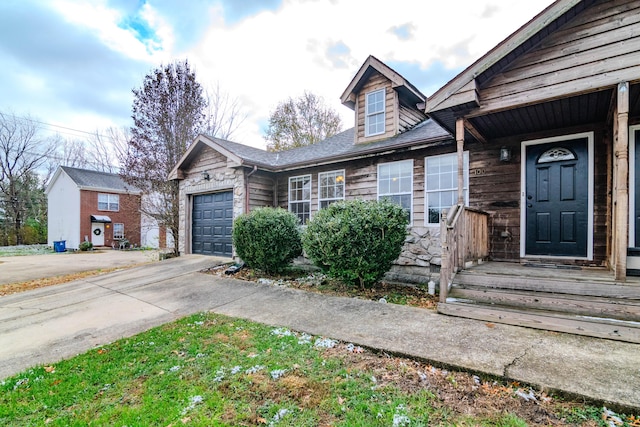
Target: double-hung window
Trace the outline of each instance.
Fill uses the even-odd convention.
[[[426,179],[425,188],[425,201],[427,214],[425,221],[426,225],[436,225],[440,223],[440,218],[442,210],[451,208],[458,201],[458,170],[457,153],[434,156],[425,158],[425,175]],[[468,204],[469,168],[469,159],[468,152],[464,152],[464,183],[463,187],[465,204]]]
[[[305,175],[303,176],[289,177],[289,196],[288,200],[289,204],[289,211],[290,211],[297,215],[301,224],[306,224],[310,217],[311,191],[311,175]]]
[[[345,170],[340,170],[338,171],[324,172],[318,174],[318,179],[319,193],[318,197],[319,201],[319,209],[327,208],[330,204],[340,200],[344,200],[345,176]]]
[[[114,194],[98,193],[98,210],[109,211],[119,211],[119,194]]]
[[[413,171],[413,160],[402,161],[378,164],[378,200],[387,199],[403,207],[408,212],[410,222],[412,217]]]
[[[365,136],[370,136],[382,134],[385,132],[385,89],[375,91],[366,94],[365,117]]]
[[[122,223],[114,223],[113,226],[113,239],[124,239],[124,224]]]

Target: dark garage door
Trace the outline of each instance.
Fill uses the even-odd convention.
[[[232,242],[233,206],[233,191],[199,195],[195,195],[193,199],[192,246],[192,253],[197,254],[225,256],[232,256]]]

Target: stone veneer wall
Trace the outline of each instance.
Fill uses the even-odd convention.
[[[234,220],[244,212],[245,191],[244,184],[244,175],[242,169],[236,169],[226,168],[225,170],[211,173],[209,182],[203,179],[200,171],[193,171],[188,174],[185,179],[180,181],[179,189],[180,193],[179,220],[179,252],[182,254],[186,253],[185,242],[191,240],[184,234],[191,231],[187,227],[191,218],[187,214],[191,208],[189,205],[190,201],[189,196],[191,195],[233,190],[234,194],[233,209],[233,214]]]
[[[408,234],[400,256],[395,262],[390,271],[386,274],[385,278],[390,281],[419,284],[426,284],[431,280],[438,281],[439,272],[439,268],[441,261],[441,252],[440,231],[440,227],[412,227],[408,230]]]

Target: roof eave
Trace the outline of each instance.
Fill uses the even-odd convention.
[[[246,163],[244,159],[232,152],[226,149],[219,144],[215,142],[215,140],[203,134],[199,134],[183,155],[178,162],[170,172],[167,177],[168,180],[177,180],[182,179],[179,172],[183,164],[191,158],[199,147],[200,143],[204,144],[217,151],[226,157],[230,159],[239,165]]]
[[[583,0],[558,0],[546,8],[537,15],[468,67],[433,94],[427,101],[425,112],[428,114],[434,111],[438,111],[443,103],[450,97],[454,95],[462,88],[498,61],[503,58],[531,37],[568,11]]]
[[[417,99],[417,102],[424,102],[427,97],[401,75],[378,59],[370,55],[362,65],[340,97],[342,104],[352,109],[355,107],[355,100],[354,93],[357,92],[360,85],[367,75],[370,68],[378,72],[387,78],[392,82],[392,87],[397,90],[403,88],[409,93]]]
[[[312,162],[298,162],[284,165],[273,172],[284,172],[292,170],[300,169],[335,163],[380,155],[390,154],[399,150],[408,148],[413,151],[418,149],[430,147],[435,143],[439,141],[444,142],[453,142],[452,136],[447,135],[414,141],[404,142],[400,144],[379,147],[369,150],[364,150],[355,154],[347,154],[320,158]]]
[[[78,185],[78,190],[91,191],[102,192],[122,194],[126,194],[139,195],[143,194],[143,190],[135,190],[117,189],[106,187],[87,186],[83,185]]]

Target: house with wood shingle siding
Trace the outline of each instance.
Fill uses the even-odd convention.
[[[259,206],[281,206],[297,214],[302,223],[334,200],[388,198],[406,208],[410,218],[407,241],[394,269],[398,278],[420,282],[433,278],[440,282],[440,313],[499,322],[640,342],[640,282],[634,278],[640,271],[640,2],[629,0],[557,0],[428,98],[404,78],[373,56],[367,59],[341,96],[342,104],[354,110],[354,128],[311,146],[274,154],[228,141],[199,136],[169,177],[180,181],[182,253],[234,254],[229,238],[234,217]]]
[[[275,153],[202,135],[193,143],[169,177],[180,181],[180,228],[181,233],[180,252],[232,256],[231,229],[234,217],[261,206],[278,206],[295,212],[303,225],[320,209],[337,200],[356,199],[376,200],[385,197],[397,202],[407,209],[410,216],[410,235],[402,255],[397,261],[394,271],[398,278],[426,283],[439,263],[439,217],[433,214],[430,222],[426,213],[427,198],[431,199],[433,207],[455,194],[456,188],[432,187],[430,195],[425,193],[425,156],[434,156],[431,174],[440,169],[448,176],[455,176],[455,167],[448,172],[443,170],[455,163],[456,153],[451,154],[453,143],[450,134],[432,120],[428,119],[420,107],[427,98],[398,73],[371,55],[362,66],[342,95],[342,102],[354,111],[355,127],[314,145]]]

